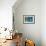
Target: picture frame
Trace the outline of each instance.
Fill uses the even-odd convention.
[[[23,15],[23,24],[35,24],[35,15]]]

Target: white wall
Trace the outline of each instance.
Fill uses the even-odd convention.
[[[41,33],[42,45],[42,46],[46,46],[46,0],[42,0],[41,5],[42,3],[41,8],[41,14],[42,12],[41,16],[42,14],[41,18],[42,16],[41,23],[42,21],[41,25],[42,23],[41,27],[42,27]]]
[[[6,27],[10,29],[12,28],[12,8],[13,4],[17,1],[15,0],[0,0],[0,27]]]
[[[29,39],[33,39],[35,41],[36,45],[37,46],[42,46],[40,45],[41,43],[41,0],[22,0],[24,1],[20,3],[20,6],[19,4],[17,8],[15,4],[13,8],[13,9],[15,20],[15,28],[19,31],[17,32],[22,32],[23,33],[25,38],[27,37]],[[35,15],[35,24],[23,24],[23,15]]]

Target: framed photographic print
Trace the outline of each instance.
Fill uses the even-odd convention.
[[[35,24],[35,15],[23,15],[23,23],[26,24]]]

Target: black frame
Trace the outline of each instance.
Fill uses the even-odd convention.
[[[35,24],[35,15],[23,15],[23,24]],[[31,22],[29,21],[25,22],[25,17],[27,17],[28,19],[26,20],[30,19],[28,18],[31,17],[30,20],[32,17],[33,21]]]

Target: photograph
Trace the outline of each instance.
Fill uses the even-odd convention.
[[[35,15],[23,15],[23,23],[26,24],[35,24]]]

